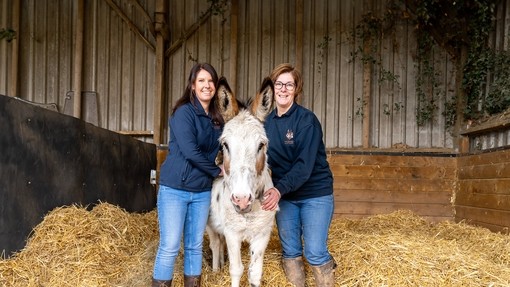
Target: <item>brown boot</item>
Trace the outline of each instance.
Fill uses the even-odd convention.
[[[284,258],[282,261],[284,272],[288,281],[297,287],[305,287],[305,274],[304,265],[302,257],[297,257],[295,258]]]
[[[190,276],[184,275],[184,287],[200,287],[201,285],[201,275]]]
[[[335,270],[337,266],[335,261],[333,259],[328,262],[320,266],[312,266],[312,270],[314,275],[315,281],[317,287],[334,287],[335,285]]]
[[[172,280],[160,280],[152,279],[152,283],[151,287],[171,287],[172,283]]]

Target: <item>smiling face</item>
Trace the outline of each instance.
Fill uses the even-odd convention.
[[[278,115],[280,116],[288,111],[294,102],[296,87],[294,79],[291,73],[283,73],[279,75],[275,82],[275,99]],[[293,86],[292,90],[288,90],[290,86]]]
[[[215,84],[212,77],[210,73],[202,69],[198,73],[195,81],[192,86],[192,88],[195,92],[196,97],[200,102],[205,111],[208,113],[209,109],[209,105],[212,99],[215,94],[216,89]]]

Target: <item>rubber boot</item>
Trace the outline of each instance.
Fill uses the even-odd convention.
[[[333,259],[328,262],[320,266],[311,266],[314,275],[316,287],[334,287],[335,285],[335,268],[337,267],[336,263]]]
[[[305,287],[305,274],[304,265],[302,257],[297,257],[295,258],[284,258],[282,261],[284,272],[288,281],[297,287]]]
[[[200,287],[201,285],[201,275],[191,276],[184,275],[184,287]]]
[[[172,283],[172,280],[160,280],[152,279],[152,283],[151,287],[171,287]]]

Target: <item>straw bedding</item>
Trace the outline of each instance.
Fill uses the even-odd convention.
[[[431,224],[408,211],[399,211],[386,215],[380,215],[358,220],[335,219],[330,230],[330,249],[338,264],[336,286],[510,286],[510,236],[491,232],[482,228],[448,222]],[[35,229],[24,249],[8,259],[0,259],[0,286],[150,286],[154,258],[158,242],[157,213],[153,211],[143,214],[128,213],[118,207],[102,202],[89,212],[85,207],[71,206],[58,208],[49,213]],[[263,286],[288,286],[280,264],[280,247],[275,229],[265,255]],[[204,257],[202,286],[231,286],[227,266],[217,273],[211,271],[211,256],[206,238],[204,244]],[[182,286],[182,257],[177,258],[174,286]],[[314,286],[311,270],[307,267],[307,286]],[[249,259],[247,246],[243,246],[243,260],[246,268]],[[247,278],[243,275],[242,284],[248,287]]]

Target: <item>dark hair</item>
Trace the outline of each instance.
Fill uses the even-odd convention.
[[[196,96],[192,88],[193,85],[196,80],[198,73],[202,70],[208,71],[211,76],[214,83],[215,89],[217,89],[218,80],[219,78],[217,73],[213,66],[208,63],[196,63],[192,68],[189,75],[187,85],[183,94],[176,102],[172,110],[173,114],[181,106],[188,103],[192,103],[194,106]],[[217,98],[216,91],[213,97],[209,106],[209,114],[216,125],[224,124],[223,118],[217,108]]]
[[[290,64],[288,63],[283,63],[275,67],[271,73],[270,77],[273,82],[274,83],[280,75],[286,73],[290,73],[292,76],[294,80],[296,86],[295,93],[295,99],[300,95],[301,95],[303,87],[303,82],[301,74],[299,70]]]

